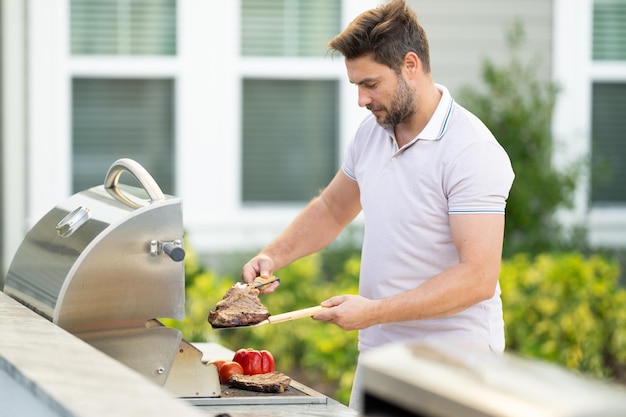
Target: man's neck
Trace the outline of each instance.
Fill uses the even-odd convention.
[[[434,113],[440,101],[442,94],[431,81],[423,84],[420,90],[420,94],[416,106],[414,114],[403,122],[395,126],[394,131],[398,147],[398,149],[410,142],[423,130],[430,120]]]

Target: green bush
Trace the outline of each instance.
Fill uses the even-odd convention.
[[[578,250],[584,248],[586,241],[583,227],[579,226],[564,231],[555,214],[559,209],[573,208],[575,189],[584,167],[583,161],[574,161],[567,166],[556,169],[552,161],[554,150],[558,144],[552,133],[552,116],[559,88],[552,81],[539,79],[537,73],[538,59],[529,59],[521,54],[524,38],[523,28],[519,22],[511,28],[508,37],[510,61],[501,67],[488,60],[483,62],[482,75],[485,89],[473,85],[464,87],[458,95],[459,102],[482,120],[506,150],[511,160],[516,176],[507,203],[504,250],[505,258],[522,251],[534,254],[557,250]]]
[[[532,258],[527,255],[518,255],[509,260],[503,262],[500,277],[506,327],[507,349],[529,357],[539,358],[560,364],[577,371],[597,377],[623,380],[623,370],[626,365],[626,290],[619,285],[620,268],[617,262],[601,256],[584,257],[577,253],[548,255],[544,254]]]

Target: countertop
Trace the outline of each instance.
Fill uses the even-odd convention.
[[[33,404],[37,404],[38,410],[45,410],[45,415],[58,416],[83,417],[172,416],[207,416],[197,409],[172,397],[168,392],[122,364],[87,344],[16,301],[0,291],[0,404],[0,416],[34,416]]]

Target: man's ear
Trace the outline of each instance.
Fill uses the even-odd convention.
[[[415,52],[409,52],[405,55],[404,60],[404,66],[408,74],[411,75],[415,74],[420,68],[421,66],[421,62],[419,58]]]

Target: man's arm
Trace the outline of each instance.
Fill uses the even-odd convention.
[[[433,277],[417,288],[394,296],[379,300],[371,300],[358,296],[345,295],[330,298],[323,305],[336,307],[317,314],[314,318],[318,320],[330,321],[347,330],[361,329],[376,324],[389,322],[436,318],[450,315],[463,310],[479,302],[492,297],[495,291],[500,269],[504,228],[504,216],[500,214],[450,214],[450,223],[453,239],[459,254],[459,263]]]
[[[248,283],[258,276],[266,276],[298,259],[321,249],[333,241],[349,222],[353,220],[360,211],[360,194],[358,184],[347,176],[343,171],[339,170],[333,179],[320,195],[313,199],[308,205],[278,237],[245,265],[242,271],[242,279]]]

